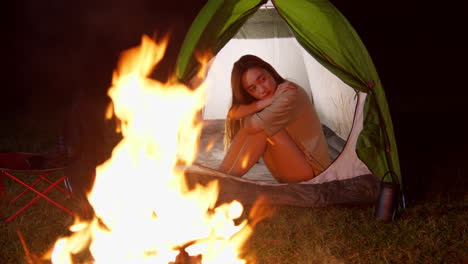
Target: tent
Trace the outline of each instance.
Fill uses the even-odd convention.
[[[221,187],[219,202],[236,199],[248,204],[252,203],[261,196],[265,196],[275,204],[306,206],[323,206],[337,204],[370,204],[376,200],[380,181],[393,181],[401,186],[401,177],[396,143],[391,119],[383,87],[373,63],[364,45],[353,28],[343,15],[327,0],[209,0],[194,20],[181,47],[176,66],[177,78],[188,85],[201,67],[197,59],[198,54],[208,51],[214,55],[206,78],[207,86],[207,96],[203,116],[205,120],[225,118],[230,102],[230,72],[234,61],[244,54],[254,54],[269,62],[284,76],[298,83],[310,93],[324,128],[329,129],[336,138],[342,139],[343,144],[331,165],[319,175],[309,181],[296,184],[285,184],[258,182],[247,179],[237,178],[204,168],[191,168],[186,175],[190,183],[203,183],[217,178]]]

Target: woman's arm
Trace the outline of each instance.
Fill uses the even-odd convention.
[[[234,106],[229,110],[228,117],[235,120],[240,119],[257,112],[263,109],[272,104],[273,100],[272,96],[268,98],[256,101],[250,104],[242,104]]]

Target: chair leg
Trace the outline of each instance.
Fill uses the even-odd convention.
[[[0,208],[3,203],[3,200],[7,201],[6,200],[6,187],[5,183],[3,179],[3,171],[0,171]]]
[[[71,191],[69,191],[63,188],[59,185],[58,185],[55,187],[63,193],[67,195],[71,198],[76,198]],[[50,184],[52,184],[54,183],[47,178],[48,175],[38,175],[41,179],[42,180]],[[66,188],[68,189],[65,182],[69,179],[65,176],[65,179],[63,181],[65,185]]]
[[[75,216],[75,214],[69,210],[47,196],[45,195],[63,181],[66,177],[67,176],[62,176],[61,178],[56,181],[42,192],[40,192],[30,186],[7,172],[4,172],[5,176],[6,175],[15,181],[37,194],[37,196],[27,204],[20,209],[14,214],[8,218],[6,220],[7,223],[13,220],[13,219],[39,199],[42,198],[46,199],[48,201],[68,214],[72,216]]]
[[[13,204],[14,203],[25,194],[30,190],[26,189],[24,190],[14,198],[11,201],[10,199],[10,204]],[[34,187],[42,181],[44,179],[38,179],[29,186]]]
[[[72,197],[76,199],[75,195],[73,193],[73,189],[71,185],[68,176],[64,181],[64,185],[66,189],[70,195]]]

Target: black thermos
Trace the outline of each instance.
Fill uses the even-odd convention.
[[[376,202],[375,209],[375,217],[379,220],[381,220],[385,222],[389,222],[394,219],[398,206],[400,190],[400,186],[397,180],[391,172],[387,172],[384,176],[381,181],[379,194]],[[392,182],[384,182],[385,177],[390,174],[392,178]]]

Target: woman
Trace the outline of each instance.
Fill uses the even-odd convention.
[[[231,75],[232,97],[232,105],[228,113],[225,126],[225,144],[228,148],[226,155],[217,170],[236,176],[242,176],[262,157],[269,170],[278,182],[300,182],[310,180],[326,168],[330,163],[328,149],[318,116],[310,99],[306,92],[300,86],[284,80],[270,64],[253,55],[245,55],[234,64]]]

